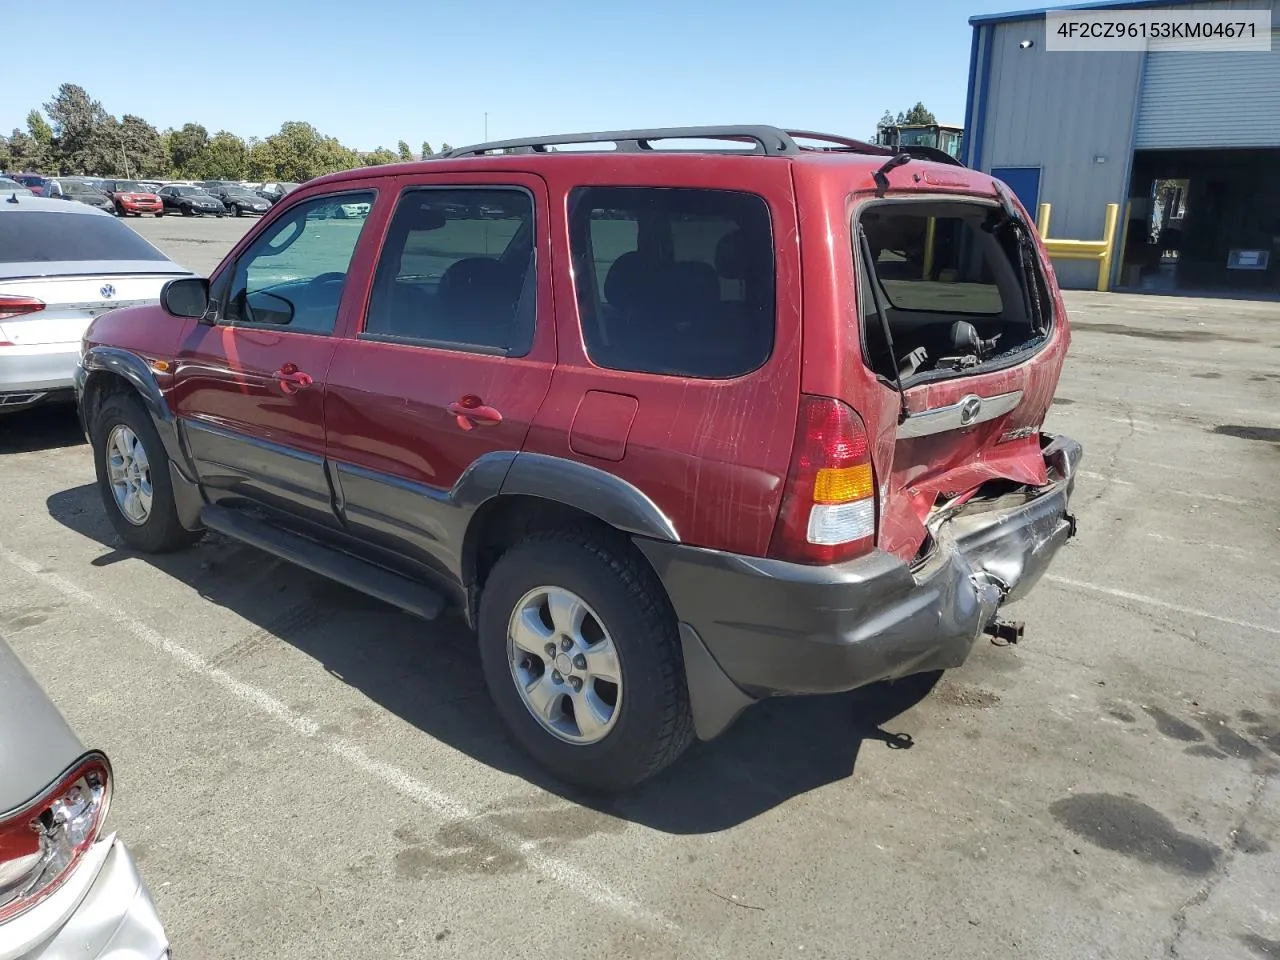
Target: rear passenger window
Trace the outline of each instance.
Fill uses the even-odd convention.
[[[594,364],[612,369],[703,378],[733,378],[762,366],[772,352],[775,320],[774,254],[768,206],[759,196],[731,191],[677,188],[593,187],[576,189],[571,198],[570,223],[578,303],[587,353]]]
[[[514,356],[527,355],[533,340],[536,290],[532,196],[519,188],[467,189],[426,188],[409,190],[402,196],[391,221],[375,276],[363,333],[365,337]]]

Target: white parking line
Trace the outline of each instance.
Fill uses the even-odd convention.
[[[208,680],[299,734],[323,745],[326,750],[349,765],[428,808],[447,821],[465,821],[476,835],[523,857],[530,867],[569,890],[632,920],[672,933],[679,931],[678,925],[612,889],[605,881],[561,859],[546,854],[533,843],[477,818],[474,809],[393,765],[370,756],[357,745],[340,738],[321,733],[318,721],[298,712],[260,688],[237,679],[157,631],[40,564],[0,545],[0,558],[68,598],[85,605],[102,614],[140,640],[177,662],[181,667]]]
[[[1078,589],[1102,594],[1175,612],[1280,636],[1280,628],[1244,620],[1223,616],[1199,609],[1172,603],[1149,596],[1076,580],[1052,574],[1045,574],[1044,580]]]

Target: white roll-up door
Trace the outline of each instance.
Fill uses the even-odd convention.
[[[1274,31],[1270,52],[1204,52],[1153,50],[1147,54],[1140,96],[1135,143],[1135,149],[1219,147],[1280,147],[1280,31]]]

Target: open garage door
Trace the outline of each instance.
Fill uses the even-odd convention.
[[[1147,55],[1142,82],[1134,149],[1280,147],[1280,31],[1273,31],[1270,52],[1206,52],[1151,50]]]

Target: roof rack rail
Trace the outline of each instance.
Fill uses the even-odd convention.
[[[456,148],[434,155],[436,159],[478,156],[500,150],[519,153],[544,153],[552,146],[578,144],[612,144],[617,152],[638,152],[655,150],[651,141],[684,139],[718,140],[755,143],[753,153],[768,155],[795,155],[801,149],[784,131],[768,125],[730,125],[726,126],[699,126],[606,131],[493,141]],[[738,148],[726,147],[726,151],[743,152]],[[696,152],[715,152],[701,149]]]
[[[654,141],[688,140],[714,140],[754,144],[750,151],[728,146],[722,149],[701,147],[689,148],[691,152],[710,153],[745,153],[769,156],[795,156],[804,152],[823,151],[889,156],[905,152],[915,158],[964,166],[961,162],[943,151],[927,147],[892,148],[837,135],[808,131],[786,131],[770,125],[727,125],[723,126],[698,126],[605,131],[492,141],[455,148],[432,155],[432,159],[450,159],[481,156],[498,152],[523,154],[551,152],[555,146],[572,145],[612,144],[614,152],[639,153],[671,148],[655,148]],[[816,141],[829,146],[810,146],[799,144],[797,140]]]

